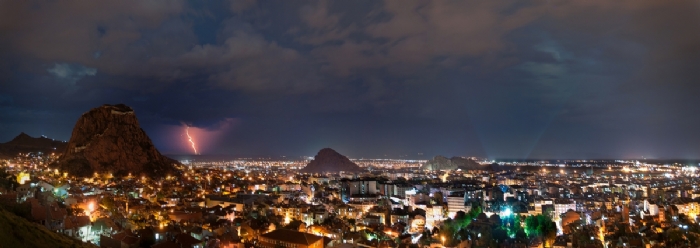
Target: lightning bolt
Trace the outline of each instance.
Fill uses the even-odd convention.
[[[198,153],[194,142],[191,136],[190,135],[188,129],[189,131],[189,126],[186,126],[186,134],[190,143],[191,143],[191,146],[194,151],[195,155],[198,155]]]

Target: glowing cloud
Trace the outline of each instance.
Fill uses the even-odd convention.
[[[182,121],[178,124],[163,125],[154,130],[153,140],[157,140],[158,149],[163,153],[168,154],[193,155],[191,154],[200,155],[210,153],[217,153],[221,152],[219,145],[222,139],[230,138],[229,135],[241,120],[234,118],[226,118],[219,121],[206,125],[197,126],[189,122]]]

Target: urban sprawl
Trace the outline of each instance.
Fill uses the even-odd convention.
[[[154,179],[139,175],[116,177],[109,173],[96,173],[91,177],[79,178],[47,166],[58,157],[52,154],[21,154],[13,159],[0,160],[1,171],[0,202],[3,208],[52,231],[102,247],[220,247],[225,248],[262,247],[320,248],[329,247],[682,247],[699,247],[700,228],[697,219],[700,209],[697,165],[648,163],[641,161],[552,161],[504,162],[477,160],[479,164],[492,164],[493,170],[421,170],[421,160],[352,160],[365,171],[349,173],[304,174],[299,172],[309,160],[281,161],[246,159],[216,162],[183,161],[178,167],[179,174],[167,175]]]

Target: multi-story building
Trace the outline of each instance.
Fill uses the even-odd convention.
[[[554,202],[554,216],[558,217],[565,213],[569,210],[576,210],[576,204],[573,200],[569,199],[556,199]]]
[[[471,204],[464,204],[466,203],[465,192],[453,192],[453,193],[447,196],[448,212],[448,217],[450,218],[454,218],[457,212],[462,211],[466,213],[467,212],[471,209]]]
[[[379,193],[377,184],[377,180],[373,179],[355,179],[351,180],[341,180],[341,199],[346,202],[350,201],[350,197],[356,197],[376,195]]]
[[[534,203],[534,210],[535,214],[542,214],[543,212],[543,205],[551,205],[553,204],[553,200],[551,199],[536,199]]]

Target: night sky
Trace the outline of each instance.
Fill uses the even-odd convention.
[[[499,158],[700,158],[700,1],[619,0],[472,1],[119,1],[0,1],[0,142],[8,141],[21,132],[67,140],[79,115],[102,104],[124,103],[134,108],[140,123],[163,154],[192,154],[184,133],[187,124],[202,154],[300,156],[313,154],[327,146],[351,157],[392,158],[429,158],[436,155]]]

